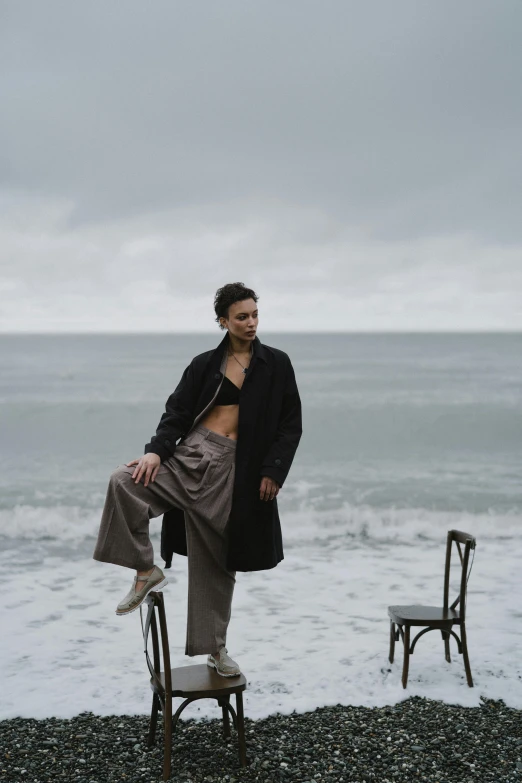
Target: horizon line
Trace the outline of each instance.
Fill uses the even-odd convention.
[[[264,335],[276,334],[301,335],[341,334],[360,335],[406,334],[417,335],[459,334],[464,335],[491,334],[522,334],[522,329],[493,329],[468,329],[464,330],[446,329],[420,330],[391,329],[387,330],[289,330],[277,330],[263,331]],[[214,336],[224,336],[224,331],[218,335],[213,331],[167,331],[163,330],[155,331],[148,330],[136,331],[110,331],[106,330],[94,331],[0,331],[0,336],[135,336],[139,335]]]

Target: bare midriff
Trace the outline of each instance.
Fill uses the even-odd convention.
[[[239,404],[235,404],[221,405],[217,404],[212,407],[200,423],[207,428],[219,434],[232,439],[237,440],[238,434]],[[243,359],[243,364],[237,362],[233,362],[229,355],[225,369],[225,374],[232,383],[240,390],[245,380],[245,376],[241,368],[250,364],[249,359]]]
[[[233,405],[215,405],[203,419],[200,424],[217,433],[235,440],[238,438],[238,427],[239,405],[234,403]]]

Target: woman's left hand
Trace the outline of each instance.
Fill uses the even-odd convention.
[[[276,481],[270,477],[265,477],[262,477],[260,488],[260,499],[265,501],[272,500],[278,494],[280,487]]]

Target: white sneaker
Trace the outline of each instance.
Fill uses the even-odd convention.
[[[216,669],[217,673],[223,676],[228,677],[237,676],[241,674],[238,664],[228,656],[226,647],[221,647],[219,651],[219,659],[214,658],[213,654],[209,654],[207,660],[207,665]]]

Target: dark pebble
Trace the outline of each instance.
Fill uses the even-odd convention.
[[[345,706],[321,707],[312,712],[273,715],[256,721],[244,718],[249,766],[243,770],[239,764],[236,731],[228,741],[223,738],[220,709],[216,706],[216,719],[181,720],[174,735],[171,782],[180,783],[384,783],[516,783],[522,781],[522,723],[520,711],[508,708],[503,702],[484,701],[478,708],[458,707],[415,697],[394,707],[372,708]],[[163,733],[160,720],[155,747],[147,749],[148,719],[147,715],[108,717],[84,713],[70,720],[52,719],[42,720],[16,718],[0,722],[0,782],[17,783],[158,783],[162,780]]]

